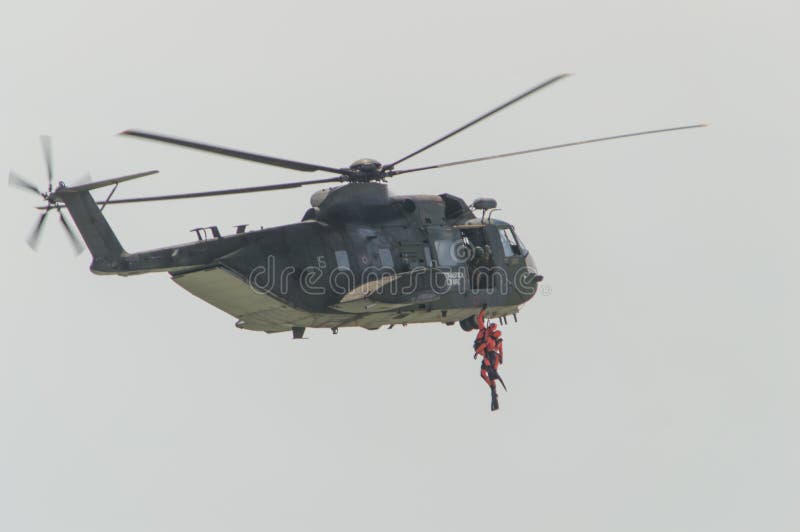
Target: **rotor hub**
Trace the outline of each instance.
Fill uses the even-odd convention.
[[[368,158],[364,158],[353,162],[350,166],[350,170],[355,173],[354,180],[359,181],[369,181],[382,179],[382,164],[376,160]]]

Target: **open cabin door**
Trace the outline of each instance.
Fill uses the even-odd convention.
[[[500,239],[497,228],[493,225],[487,224],[469,224],[456,227],[460,230],[460,237],[464,250],[463,254],[465,258],[464,263],[466,274],[470,288],[474,290],[486,290],[494,288],[497,281],[498,273],[502,263],[502,256]]]

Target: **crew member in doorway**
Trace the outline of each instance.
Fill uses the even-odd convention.
[[[498,372],[499,365],[503,363],[503,355],[502,334],[495,323],[486,326],[485,319],[486,304],[476,318],[479,328],[474,344],[474,359],[480,355],[482,359],[480,374],[482,378],[490,388],[491,394],[491,411],[497,410],[499,406],[496,384],[498,380],[506,390],[504,383]]]

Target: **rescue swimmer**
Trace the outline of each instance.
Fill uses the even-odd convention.
[[[503,363],[503,344],[502,333],[494,322],[486,326],[485,319],[486,304],[476,318],[479,329],[473,346],[475,352],[473,358],[474,360],[480,355],[482,359],[480,370],[481,377],[491,389],[491,411],[499,409],[496,381],[500,382],[504,390],[508,391],[498,371],[499,366]]]

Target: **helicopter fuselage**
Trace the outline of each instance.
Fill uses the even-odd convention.
[[[112,260],[96,256],[91,269],[98,274],[133,275],[154,272],[169,272],[175,282],[191,293],[237,318],[237,328],[275,332],[307,327],[333,328],[355,326],[375,329],[385,325],[431,322],[466,325],[484,303],[492,316],[515,314],[521,305],[533,296],[540,279],[529,252],[525,249],[510,224],[492,219],[490,212],[478,218],[462,199],[449,195],[390,196],[384,183],[355,183],[320,191],[311,197],[312,206],[299,223],[223,236],[214,228],[198,234],[197,242],[137,253],[124,253]]]

